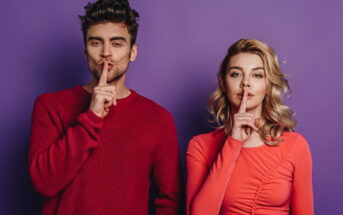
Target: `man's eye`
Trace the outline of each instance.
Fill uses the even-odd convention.
[[[91,44],[93,46],[99,46],[100,44],[100,42],[98,41],[92,41]]]
[[[113,42],[112,44],[114,45],[112,46],[119,47],[123,45],[119,42]]]

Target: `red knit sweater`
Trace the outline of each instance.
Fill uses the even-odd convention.
[[[148,204],[150,177],[153,178],[157,194],[155,205],[157,214],[179,214],[182,192],[182,176],[178,148],[176,132],[172,117],[167,111],[150,100],[139,95],[134,91],[126,98],[117,100],[117,106],[112,106],[108,115],[103,119],[99,118],[88,109],[91,95],[80,86],[55,93],[44,94],[38,97],[33,110],[31,140],[29,154],[29,172],[35,189],[46,197],[42,211],[43,215],[59,214],[63,215],[110,214],[148,214]]]

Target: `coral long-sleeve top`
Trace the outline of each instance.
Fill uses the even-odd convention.
[[[313,203],[312,178],[312,163],[310,151],[307,142],[299,133],[293,132],[285,132],[281,137],[284,141],[277,146],[269,146],[265,144],[259,147],[251,148],[247,148],[243,147],[243,143],[225,134],[223,130],[217,130],[210,133],[200,135],[193,137],[188,146],[186,155],[187,177],[187,214],[196,215],[229,215],[233,214],[278,215],[288,214],[307,215],[314,214]]]

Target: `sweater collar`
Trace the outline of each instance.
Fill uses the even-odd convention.
[[[134,90],[130,89],[129,89],[131,93],[130,94],[130,95],[126,97],[121,99],[117,99],[117,104],[129,103],[131,101],[135,99],[138,95]],[[77,85],[75,88],[76,90],[84,96],[88,97],[90,99],[92,95],[92,94],[85,90],[82,86],[83,85]]]

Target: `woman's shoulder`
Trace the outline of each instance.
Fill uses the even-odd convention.
[[[191,151],[195,150],[205,152],[206,154],[210,151],[216,150],[217,148],[221,147],[221,146],[225,140],[226,140],[227,136],[223,130],[224,129],[218,129],[211,132],[197,135],[193,137],[192,138],[189,142],[187,151]]]
[[[307,144],[307,141],[303,135],[298,132],[292,131],[294,132],[285,131],[280,137],[283,141],[283,143],[294,144],[298,144],[296,145],[303,144],[301,145]]]
[[[305,151],[309,151],[309,145],[307,141],[303,135],[298,132],[285,132],[279,137],[283,140],[280,144],[281,147],[285,149],[284,150],[288,151],[290,155],[299,154],[303,153]]]

